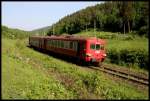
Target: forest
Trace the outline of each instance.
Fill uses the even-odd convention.
[[[124,33],[124,34],[133,32],[134,34],[143,35],[147,37],[148,37],[149,19],[149,3],[145,1],[146,2],[141,1],[137,2],[138,1],[127,1],[129,2],[117,1],[114,2],[110,1],[106,1],[106,2],[92,6],[86,8],[69,15],[68,15],[61,19],[57,22],[51,26],[47,34],[49,35],[54,34],[60,34],[64,33],[73,34],[80,32],[84,30],[87,31],[90,29],[94,29],[94,31],[98,31],[117,32]]]

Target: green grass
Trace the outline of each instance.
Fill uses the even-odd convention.
[[[144,91],[137,88],[137,87],[127,84],[123,82],[117,82],[108,78],[106,75],[100,72],[87,69],[87,68],[80,67],[74,64],[58,59],[54,58],[50,56],[36,51],[25,46],[29,43],[28,42],[27,39],[23,40],[14,40],[3,38],[2,41],[2,99],[147,99],[149,98],[148,93],[148,89],[144,90]]]
[[[50,98],[54,99],[66,98],[70,98],[73,96],[71,92],[67,91],[63,85],[62,85],[53,78],[51,76],[47,76],[45,71],[40,69],[41,67],[35,64],[37,63],[32,61],[31,59],[30,63],[28,59],[24,54],[20,53],[24,51],[30,51],[25,49],[25,46],[23,46],[22,50],[15,46],[16,45],[18,44],[18,41],[15,40],[3,39],[2,44],[3,44],[2,55],[2,96],[3,99],[25,99],[23,98],[30,99],[46,99]],[[23,44],[20,40],[20,44],[22,45]],[[54,95],[56,94],[61,94],[59,95]],[[37,52],[32,52],[35,53]]]
[[[129,50],[132,49],[136,50],[141,49],[146,50],[144,51],[148,51],[148,39],[142,39],[128,40],[122,40],[110,39],[105,40],[107,41],[106,49],[114,49],[114,48],[118,50],[129,49]]]
[[[111,49],[115,49],[114,48],[118,50],[127,49],[136,49],[134,50],[142,49],[146,51],[148,51],[148,39],[144,37],[139,37],[141,36],[134,35],[131,33],[123,34],[119,33],[107,32],[102,32],[104,31],[98,32],[89,31],[85,32],[81,32],[76,34],[78,36],[88,36],[92,37],[97,36],[95,37],[101,38],[106,40],[106,48],[107,50]]]

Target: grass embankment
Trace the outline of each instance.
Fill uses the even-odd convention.
[[[139,69],[140,68],[144,69],[148,69],[148,39],[144,37],[138,36],[132,33],[124,34],[108,32],[97,32],[89,31],[87,32],[82,32],[77,34],[77,35],[84,36],[96,36],[96,37],[105,39],[107,43],[106,44],[107,57],[105,62],[109,63],[113,63],[128,67],[131,67]]]
[[[74,64],[68,63],[62,60],[58,59],[57,59],[34,50],[27,47],[26,48],[27,43],[27,40],[20,40],[2,39],[2,99],[99,99],[147,99],[149,98],[148,94],[148,90],[140,90],[136,87],[131,85],[126,84],[123,82],[117,82],[108,78],[102,73],[97,71],[93,71],[86,68],[80,67]]]

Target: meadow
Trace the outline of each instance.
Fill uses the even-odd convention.
[[[73,64],[68,62],[37,51],[32,49],[32,48],[27,47],[28,43],[28,39],[14,39],[2,38],[2,99],[148,99],[149,97],[148,93],[148,89],[143,90],[136,87],[136,86],[120,81],[118,81],[111,79],[105,74],[101,72],[78,66],[79,65]]]

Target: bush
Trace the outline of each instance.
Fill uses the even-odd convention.
[[[144,50],[140,50],[126,49],[118,51],[115,49],[110,49],[112,50],[108,50],[108,58],[109,58],[111,63],[119,64],[128,65],[128,66],[131,65],[132,65],[132,66],[137,64],[140,68],[148,69],[149,62],[147,61],[149,61],[148,56],[148,52]]]
[[[110,62],[113,63],[119,64],[120,60],[120,54],[116,49],[115,49],[108,50],[108,51],[107,55],[108,53],[108,58],[110,58]]]
[[[148,26],[142,26],[139,30],[138,34],[141,35],[148,35]]]
[[[148,52],[142,51],[138,51],[137,55],[137,59],[138,61],[137,62],[139,66],[139,67],[144,68],[148,70],[149,61],[148,56]]]

